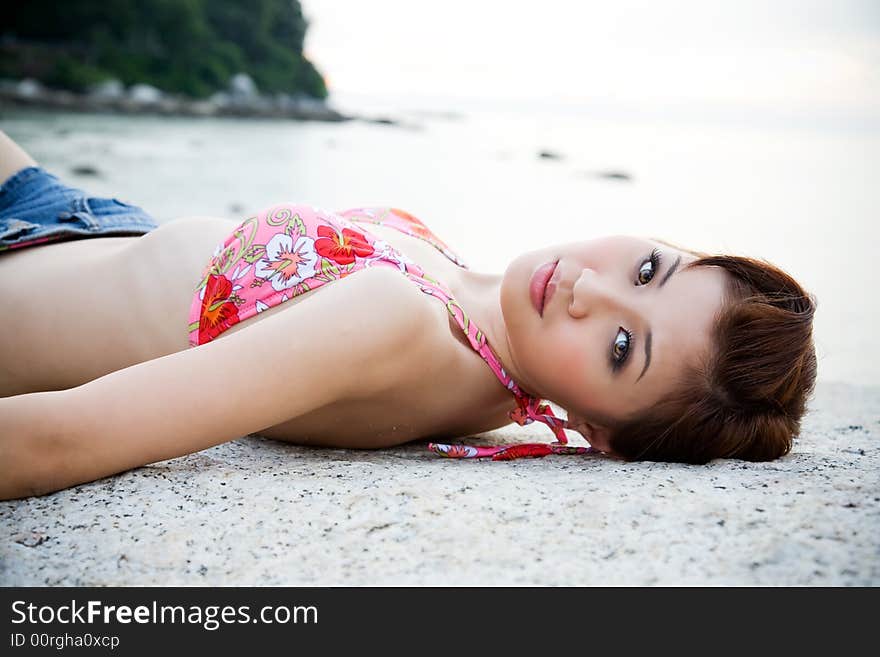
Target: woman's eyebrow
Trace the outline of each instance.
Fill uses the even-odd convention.
[[[652,346],[651,348],[652,338],[652,333],[650,329],[646,333],[645,345],[644,343],[645,353],[645,364],[643,369],[641,373],[637,379],[635,383],[636,383],[640,380],[647,370],[651,360]]]
[[[648,328],[644,345],[645,360],[645,364],[643,369],[635,383],[637,383],[645,374],[650,364],[652,351],[652,332],[650,328]],[[679,267],[681,260],[681,256],[680,254],[660,282],[658,287],[662,287],[666,283]]]
[[[679,255],[675,262],[669,269],[666,274],[660,282],[658,287],[662,287],[670,278],[675,272],[679,266],[681,261],[681,255]]]

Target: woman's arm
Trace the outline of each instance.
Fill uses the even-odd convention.
[[[5,182],[7,178],[23,168],[37,165],[33,158],[11,139],[2,131],[0,131],[0,183]]]
[[[420,292],[395,269],[376,267],[349,276],[343,285],[335,283],[290,308],[205,345],[131,366],[69,390],[21,395],[0,399],[0,500],[46,493],[146,464],[202,450],[279,423],[341,399],[362,396],[389,384],[407,367],[405,347],[423,332],[428,315],[423,302],[415,302]]]

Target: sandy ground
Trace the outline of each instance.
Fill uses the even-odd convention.
[[[720,460],[705,466],[618,462],[606,458],[561,456],[505,462],[446,460],[427,452],[421,444],[372,452],[302,448],[251,436],[215,448],[39,498],[0,504],[0,585],[850,585],[880,585],[880,448],[880,388],[820,383],[794,453],[770,464]],[[535,424],[482,434],[485,441],[550,440],[547,428]]]

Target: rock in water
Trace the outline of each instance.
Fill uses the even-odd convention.
[[[234,96],[240,98],[253,98],[258,95],[257,88],[252,78],[247,73],[238,73],[231,78],[229,85],[230,93]]]
[[[96,167],[89,165],[78,165],[71,168],[71,172],[75,175],[90,176],[100,176],[100,171]]]
[[[44,92],[43,84],[36,80],[31,78],[25,78],[18,83],[16,89],[18,95],[25,98],[35,98]]]
[[[155,87],[145,84],[134,84],[129,91],[129,99],[138,104],[156,104],[162,99],[163,95],[161,91]]]
[[[112,78],[103,81],[89,88],[89,95],[96,100],[116,100],[122,98],[125,93],[125,88],[122,82],[118,79]]]
[[[599,171],[596,175],[601,178],[628,182],[632,180],[632,176],[626,172],[620,171]]]

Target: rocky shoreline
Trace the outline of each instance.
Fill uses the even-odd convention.
[[[251,78],[245,74],[238,74],[231,79],[228,90],[217,92],[206,99],[194,99],[166,93],[150,85],[136,84],[126,88],[119,80],[108,80],[82,93],[50,88],[33,79],[13,80],[0,80],[0,109],[10,107],[61,110],[74,112],[203,117],[237,117],[276,118],[309,121],[339,122],[355,120],[388,125],[398,125],[398,120],[387,117],[371,117],[345,114],[331,107],[324,101],[300,94],[292,95],[281,93],[269,95],[259,93]]]

